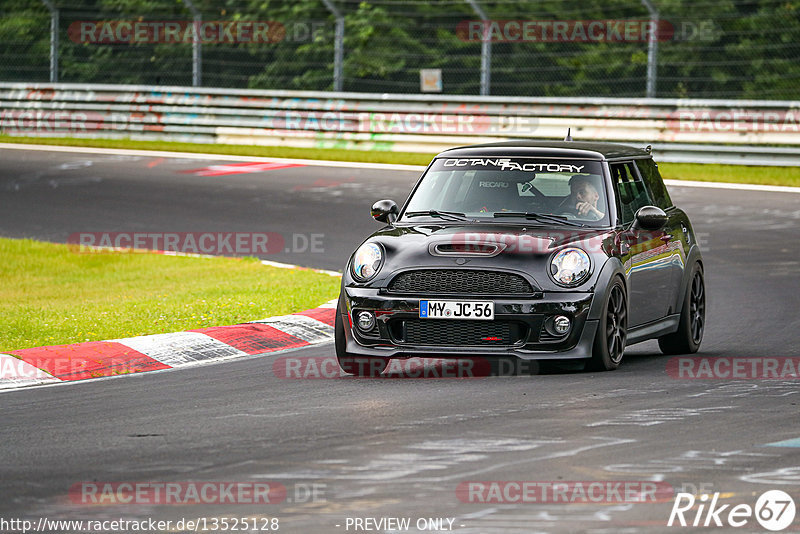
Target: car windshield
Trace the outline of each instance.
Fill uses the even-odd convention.
[[[603,226],[608,224],[607,196],[600,161],[514,157],[486,157],[482,158],[437,158],[423,178],[409,200],[401,219],[408,222],[429,218],[451,221],[467,219],[489,219],[506,222],[516,219],[547,224],[578,224],[592,226]]]

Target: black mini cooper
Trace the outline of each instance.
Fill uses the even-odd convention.
[[[673,203],[649,151],[616,144],[577,142],[522,142],[495,143],[447,150],[434,158],[401,209],[390,199],[374,203],[371,216],[386,226],[371,235],[354,253],[344,271],[335,324],[335,348],[342,369],[358,375],[382,373],[391,358],[480,356],[488,359],[513,356],[527,360],[582,359],[590,370],[610,370],[619,367],[625,346],[656,337],[664,354],[696,353],[703,337],[705,318],[703,261],[688,216]]]

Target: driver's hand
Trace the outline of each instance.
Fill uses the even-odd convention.
[[[576,205],[576,210],[580,216],[586,216],[590,213],[598,219],[602,219],[605,215],[589,203],[587,202],[578,202]]]
[[[590,203],[586,202],[578,202],[576,205],[576,209],[579,215],[584,216],[591,211],[592,211],[593,207]]]

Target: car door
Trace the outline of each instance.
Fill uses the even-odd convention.
[[[669,218],[660,238],[669,254],[669,267],[671,274],[671,299],[666,314],[676,313],[681,303],[681,296],[679,292],[680,285],[684,275],[686,254],[688,250],[689,240],[688,221],[684,212],[674,206],[656,164],[652,158],[635,160],[636,167],[641,176],[654,205],[664,210]]]
[[[666,249],[663,239],[664,231],[651,231],[633,228],[636,212],[642,207],[655,204],[634,161],[609,163],[609,167],[618,199],[618,216],[623,227],[622,238],[622,259],[628,279],[629,307],[630,313],[629,326],[638,326],[666,317],[673,298],[672,277],[669,254],[665,254]]]

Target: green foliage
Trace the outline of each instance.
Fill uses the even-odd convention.
[[[654,0],[664,25],[674,31],[658,42],[658,96],[688,98],[800,99],[800,0],[722,0],[695,2],[688,0]],[[383,0],[355,1],[332,0],[345,18],[344,63],[344,90],[352,91],[418,93],[420,68],[442,68],[444,91],[451,94],[478,94],[482,43],[465,39],[457,30],[459,23],[479,19],[466,2],[452,0],[437,2]],[[204,86],[315,90],[333,89],[335,19],[321,0],[193,0],[205,21],[273,21],[283,25],[287,34],[278,42],[205,43],[202,48]],[[642,41],[614,42],[560,42],[530,41],[492,43],[491,94],[521,96],[644,96],[647,66],[647,43]],[[191,85],[192,44],[93,44],[71,41],[68,29],[74,22],[88,20],[191,20],[191,13],[181,0],[55,0],[61,10],[60,39],[60,80],[67,82]],[[47,81],[49,70],[49,12],[40,0],[0,0],[0,81]],[[492,20],[542,21],[649,20],[648,12],[639,0],[481,0],[480,4]]]

